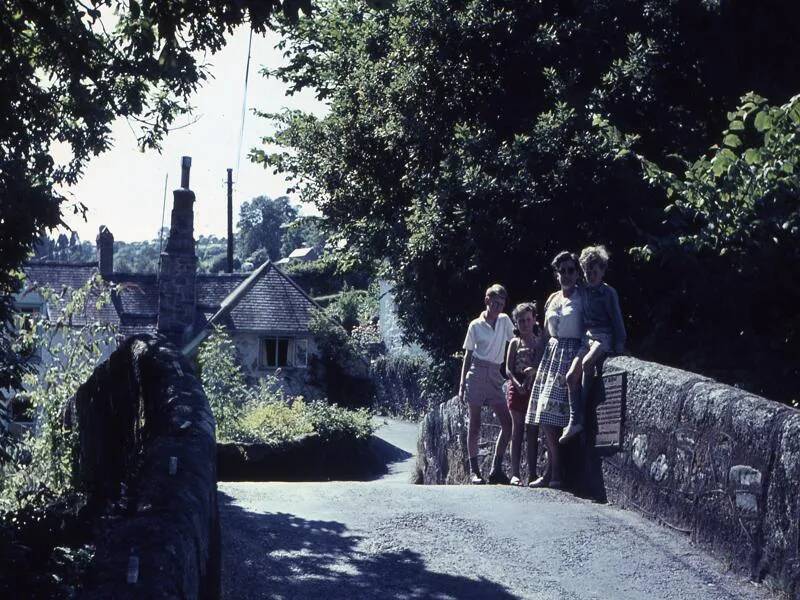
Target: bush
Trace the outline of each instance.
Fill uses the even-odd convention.
[[[236,357],[236,348],[230,336],[224,328],[217,326],[201,348],[198,358],[201,368],[201,379],[217,422],[217,435],[220,440],[237,442],[278,444],[305,434],[316,432],[325,439],[348,437],[364,439],[373,433],[370,413],[366,409],[350,410],[328,404],[323,401],[306,402],[302,397],[291,397],[287,395],[276,378],[267,376],[256,388],[248,388]],[[346,334],[338,327],[344,337],[336,342],[348,344]]]
[[[92,319],[111,299],[111,288],[97,275],[78,290],[65,289],[59,294],[45,288],[37,290],[48,304],[50,315],[38,314],[16,323],[19,334],[14,351],[23,356],[33,351],[43,358],[45,368],[37,369],[23,377],[23,388],[17,394],[24,402],[29,403],[35,416],[35,430],[17,441],[7,437],[3,457],[0,461],[0,512],[41,506],[73,489],[72,470],[78,437],[76,428],[69,426],[67,415],[71,413],[71,402],[79,386],[86,381],[101,358],[104,350],[114,344],[116,332],[114,326]]]
[[[320,401],[308,403],[298,397],[289,403],[278,400],[255,400],[244,409],[237,441],[277,444],[293,439],[305,434],[316,433],[326,440],[346,438],[367,439],[374,431],[370,413],[366,409],[350,410]]]
[[[341,270],[334,259],[328,255],[320,259],[313,261],[292,263],[286,266],[285,272],[313,297],[338,293],[347,286],[351,288],[366,288],[369,283],[371,274],[364,270]]]
[[[403,418],[418,419],[434,406],[450,398],[454,394],[459,366],[456,360],[445,363],[435,362],[423,356],[396,355],[379,357],[371,363],[370,374],[375,384],[376,392],[375,408],[380,412]]]
[[[277,444],[314,432],[313,424],[308,417],[307,406],[301,399],[290,404],[278,401],[257,401],[248,405],[243,413],[240,428],[236,435],[236,441],[242,441],[254,443],[268,443]]]
[[[337,439],[349,437],[361,440],[366,439],[373,434],[375,428],[372,422],[372,416],[369,410],[365,408],[353,410],[317,401],[307,405],[307,411],[314,430],[324,439]]]
[[[246,384],[244,376],[237,361],[236,347],[226,329],[220,326],[215,326],[211,334],[202,344],[198,356],[202,383],[217,423],[217,437],[223,439],[232,439],[239,430],[243,405],[251,398],[251,393]]]

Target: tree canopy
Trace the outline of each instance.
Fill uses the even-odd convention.
[[[115,118],[124,117],[137,129],[140,145],[155,148],[177,118],[188,113],[190,96],[207,77],[207,68],[197,57],[204,51],[215,52],[225,45],[226,36],[238,24],[249,23],[257,33],[265,30],[276,13],[283,14],[289,22],[297,19],[299,9],[310,13],[311,0],[164,0],[160,2],[128,0],[10,0],[0,3],[0,80],[4,81],[0,102],[0,327],[8,334],[10,323],[10,295],[20,281],[14,270],[20,266],[40,236],[60,223],[65,200],[58,187],[78,180],[90,157],[110,148],[110,124]],[[14,358],[2,341],[0,387],[19,382],[19,369],[7,368]],[[57,164],[52,156],[55,145],[68,149],[71,158],[64,164]],[[80,212],[84,208],[77,203],[69,209]]]
[[[259,196],[241,204],[238,225],[238,237],[239,253],[243,261],[255,252],[261,250],[266,251],[266,258],[277,261],[282,255],[282,244],[285,228],[298,216],[298,209],[291,204],[288,197],[284,196],[273,199],[267,196]]]
[[[674,156],[701,156],[726,124],[725,111],[750,89],[780,104],[798,91],[788,75],[800,67],[797,49],[798,8],[782,1],[619,0],[588,2],[547,0],[534,3],[491,0],[400,0],[387,10],[365,13],[356,0],[329,0],[314,17],[283,33],[289,64],[270,73],[298,90],[310,86],[331,108],[323,119],[295,111],[273,115],[279,131],[265,140],[287,150],[270,154],[256,148],[251,157],[294,177],[304,200],[315,202],[347,249],[343,261],[385,260],[386,271],[396,279],[399,310],[410,334],[441,357],[457,350],[468,316],[481,310],[482,290],[494,280],[504,281],[514,301],[543,296],[554,286],[547,265],[556,251],[595,242],[607,242],[614,256],[610,280],[621,288],[633,339],[646,340],[661,306],[655,308],[664,285],[658,272],[636,263],[627,250],[674,233],[662,210],[670,203],[664,191],[643,176],[639,155],[677,172],[683,163]],[[667,322],[683,340],[695,327],[674,313]],[[686,294],[686,277],[676,268],[671,285]]]

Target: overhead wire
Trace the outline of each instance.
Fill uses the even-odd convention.
[[[253,33],[252,26],[249,33],[248,49],[247,54],[245,74],[241,111],[239,136],[237,148],[236,165],[236,172],[238,177],[240,165],[246,116],[247,96],[249,81],[249,74],[250,68]]]
[[[162,208],[161,225],[159,231],[159,262],[158,273],[160,276],[161,266],[161,256],[163,244],[163,236],[165,216],[165,211],[167,194],[168,178],[168,171],[165,175],[165,177],[162,204]]]

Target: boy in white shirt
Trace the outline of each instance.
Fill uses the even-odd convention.
[[[478,461],[478,444],[481,420],[481,408],[485,403],[491,406],[501,424],[501,432],[497,439],[489,482],[508,484],[509,480],[502,469],[502,461],[510,438],[512,422],[502,387],[505,380],[501,370],[508,342],[514,337],[514,326],[508,315],[502,313],[508,294],[502,285],[494,284],[486,290],[484,302],[487,309],[470,323],[463,346],[465,352],[459,388],[459,400],[467,402],[469,409],[469,425],[467,442],[472,484],[485,484]]]

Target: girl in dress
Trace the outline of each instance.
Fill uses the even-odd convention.
[[[511,451],[511,485],[522,485],[520,471],[521,451],[525,429],[524,421],[537,368],[544,352],[544,337],[536,319],[536,304],[531,302],[517,304],[512,313],[512,319],[516,325],[515,336],[509,344],[506,359],[506,371],[508,379],[506,397],[512,420]],[[528,437],[529,481],[536,479],[536,464],[538,453],[538,426],[535,435]]]

